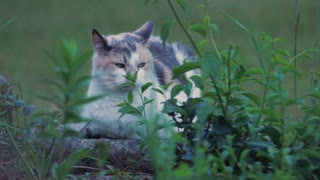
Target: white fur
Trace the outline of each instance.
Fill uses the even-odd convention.
[[[139,138],[138,133],[142,134],[146,132],[145,126],[138,125],[140,119],[135,116],[127,114],[120,118],[121,114],[117,105],[127,99],[128,91],[119,89],[118,86],[128,81],[123,76],[127,73],[122,69],[117,69],[114,71],[108,72],[110,71],[99,70],[93,66],[92,76],[93,78],[90,83],[87,95],[89,97],[103,95],[103,97],[96,101],[85,105],[81,114],[82,117],[90,121],[92,121],[88,127],[95,134],[105,135],[110,138]],[[146,109],[147,114],[147,118],[152,118],[154,111],[159,112],[162,110],[163,106],[160,102],[165,101],[164,97],[154,91],[150,88],[142,94],[149,99],[154,99],[154,102],[148,105]],[[139,70],[137,80],[135,84],[140,91],[141,86],[149,82],[153,83],[153,87],[160,87],[156,81],[155,73],[151,70],[148,74],[145,70]],[[139,60],[139,53],[133,53],[129,61],[128,71],[133,75],[138,69],[136,68]],[[137,91],[133,89],[133,106],[137,107],[142,105],[142,101]],[[69,127],[77,131],[82,130],[87,125],[87,121],[82,123],[70,124]],[[116,75],[117,77],[113,80],[109,80],[108,77]],[[153,69],[153,64],[151,60],[150,68]],[[93,58],[93,59],[97,58],[96,53]]]
[[[150,81],[153,85],[143,95],[148,99],[155,99],[152,103],[147,105],[145,110],[147,120],[151,120],[159,114],[163,108],[162,102],[166,101],[165,97],[152,90],[152,87],[156,88],[160,88],[154,69],[154,61],[150,51],[146,47],[147,44],[137,44],[137,51],[130,56],[126,63],[126,68],[118,68],[114,66],[118,61],[122,62],[123,55],[119,56],[119,54],[111,54],[114,52],[108,52],[107,55],[102,55],[98,52],[103,46],[101,36],[100,38],[95,30],[93,36],[95,51],[93,57],[92,76],[87,95],[89,97],[100,96],[104,96],[96,101],[85,105],[80,115],[91,123],[86,128],[87,122],[73,124],[69,124],[68,127],[77,131],[89,128],[92,133],[102,135],[111,138],[139,138],[138,133],[146,134],[147,131],[144,125],[139,125],[139,117],[127,114],[121,117],[121,114],[117,105],[127,99],[128,89],[121,88],[121,84],[128,82],[124,77],[127,73],[133,74],[138,71],[137,81],[135,83],[136,89],[140,91],[141,87],[142,86]],[[174,54],[180,63],[182,64],[188,54],[183,49],[179,49],[179,44],[172,44]],[[133,101],[132,106],[137,107],[142,106],[142,101],[139,93],[135,90],[133,90]],[[104,37],[110,42],[113,40],[121,40],[124,35],[123,33],[115,36]],[[180,103],[187,100],[188,97],[184,93],[180,93],[176,97]],[[191,97],[200,97],[200,91],[198,88],[194,88],[191,94]],[[150,27],[150,23],[148,23],[135,32],[145,33],[144,29]],[[193,71],[190,71],[185,75],[189,78],[197,73]],[[150,37],[150,41],[160,41],[159,37]],[[160,120],[160,123],[164,124],[169,122],[166,118],[162,116],[163,121]],[[166,97],[170,97],[170,91],[172,87],[170,87],[168,91],[165,92]],[[138,68],[140,63],[146,63],[146,67]],[[132,34],[133,36],[137,36],[137,34]]]

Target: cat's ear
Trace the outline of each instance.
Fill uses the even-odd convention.
[[[96,29],[92,29],[92,41],[95,51],[98,51],[96,52],[101,53],[106,52],[111,50],[113,48],[109,45],[108,45],[106,40]]]
[[[147,41],[149,38],[152,32],[153,28],[153,23],[150,21],[148,21],[138,29],[137,30],[132,33],[134,33],[142,37],[144,41]]]

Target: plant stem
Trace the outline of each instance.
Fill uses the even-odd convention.
[[[210,37],[210,39],[212,43],[213,47],[216,52],[217,55],[220,60],[221,58],[221,56],[217,47],[214,40],[212,31],[210,27],[211,24],[210,19],[209,17],[207,26]],[[206,0],[205,4],[206,10],[206,14],[208,18],[209,16],[208,1],[209,0]]]
[[[190,35],[182,23],[171,1],[172,0],[168,0],[168,2],[172,11],[180,26],[184,32],[187,36],[195,50],[198,56],[201,57],[201,54],[195,43]]]
[[[268,69],[267,68],[267,73],[265,79],[265,88],[264,88],[262,100],[260,104],[260,110],[258,118],[259,123],[261,122],[262,112],[262,111],[264,108],[264,106],[268,92],[268,91],[270,80],[271,68],[272,70],[273,66],[271,62]]]
[[[298,26],[300,18],[300,15],[298,11],[298,0],[295,0],[295,14],[296,20],[294,30],[294,57],[298,56],[297,55],[297,42],[298,30]],[[294,97],[297,98],[297,76],[298,75],[294,74]],[[296,103],[295,108],[295,116],[297,120],[298,112],[298,106]],[[294,66],[296,70],[297,68],[297,61],[295,57]]]
[[[216,82],[214,78],[215,77],[210,76],[212,82],[215,90],[216,90],[217,95],[219,103],[221,107],[222,112],[224,117],[226,117],[226,108],[228,107],[224,107],[221,93],[220,92]]]
[[[140,92],[138,88],[135,86],[134,81],[133,83],[134,89],[135,89],[139,96],[143,107],[143,116],[144,120],[147,120],[146,107],[144,101],[144,97],[142,93],[143,92]],[[149,126],[150,125],[146,124],[145,123],[147,134],[148,136],[152,135],[150,133]]]
[[[19,148],[14,139],[12,135],[7,126],[5,126],[6,134],[8,134],[9,138],[13,145],[15,149],[18,153],[20,157],[21,157],[23,162],[24,162],[27,167],[28,170],[33,177],[33,178],[37,180],[38,179],[36,175],[33,171],[32,167],[31,166],[27,160],[24,155]]]
[[[228,108],[230,95],[231,91],[231,57],[232,45],[230,45],[228,51],[227,64],[227,91],[226,102],[225,109],[227,110],[225,110],[227,113]]]

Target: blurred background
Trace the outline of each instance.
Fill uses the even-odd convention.
[[[166,0],[160,0],[154,5],[152,0],[146,7],[145,0],[70,0],[66,1],[58,0],[0,0],[0,25],[15,17],[13,22],[0,31],[0,73],[12,82],[20,85],[25,99],[35,104],[40,104],[36,94],[50,94],[50,89],[39,79],[50,76],[51,64],[49,59],[43,52],[47,51],[58,56],[59,43],[64,39],[73,39],[77,41],[81,51],[91,50],[91,29],[95,28],[104,35],[133,31],[148,20],[152,20],[155,25],[154,34],[159,34],[162,26],[166,21],[175,19]],[[294,42],[295,8],[295,0],[214,0],[209,3],[211,20],[220,26],[220,34],[214,36],[219,49],[226,49],[231,44],[239,47],[240,51],[238,58],[243,65],[249,67],[258,66],[255,50],[250,37],[240,28],[220,15],[219,11],[230,15],[245,25],[260,42],[262,33],[266,32],[275,37],[281,37],[281,41],[278,46],[288,50],[293,54]],[[298,8],[301,15],[298,34],[298,51],[314,46],[320,39],[320,0],[298,0]],[[306,89],[310,87],[311,71],[320,71],[320,60],[318,56],[314,55],[312,60],[304,58],[298,59],[298,66],[302,73],[299,83],[299,94],[303,94]],[[189,4],[185,13],[177,6],[177,10],[186,26],[191,23],[202,23],[202,18],[205,14],[205,9],[198,7],[202,0],[187,0]],[[185,43],[189,42],[176,22],[169,37],[169,41],[181,41]],[[195,33],[191,33],[198,44],[203,37]],[[83,74],[89,74],[91,69],[90,59],[88,59],[88,65]]]

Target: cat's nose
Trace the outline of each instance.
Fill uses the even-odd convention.
[[[138,69],[136,68],[131,68],[129,71],[129,72],[132,76],[136,75],[134,74],[137,73]]]

